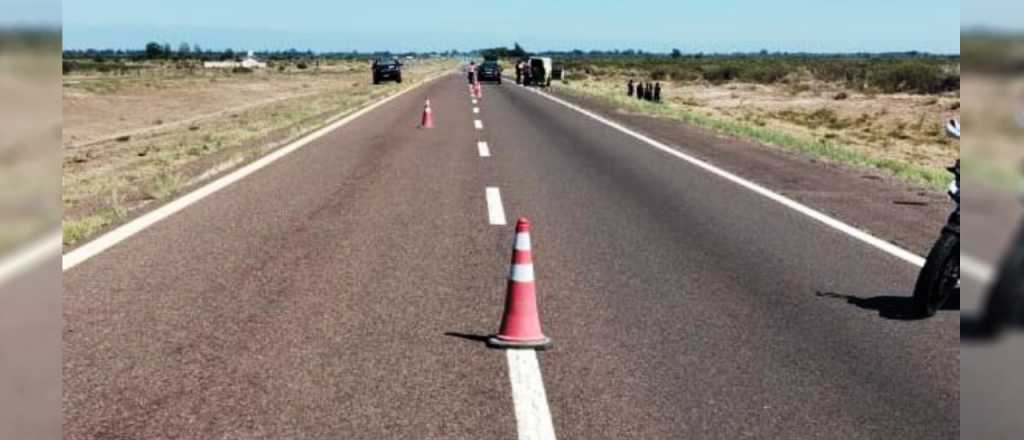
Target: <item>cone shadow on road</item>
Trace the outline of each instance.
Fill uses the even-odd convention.
[[[897,296],[885,295],[866,298],[832,292],[819,292],[815,295],[821,298],[827,298],[843,300],[849,304],[865,310],[877,311],[880,317],[892,320],[910,321],[924,319],[920,315],[914,312],[913,299],[908,296]],[[959,297],[951,299],[941,310],[959,310]]]
[[[457,338],[475,342],[478,342],[486,345],[490,335],[477,335],[469,334],[454,332],[446,332],[445,336]]]

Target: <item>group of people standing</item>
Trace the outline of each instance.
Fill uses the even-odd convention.
[[[630,98],[636,96],[638,99],[653,102],[661,102],[661,93],[662,91],[660,83],[634,82],[631,78],[627,85],[627,93]]]

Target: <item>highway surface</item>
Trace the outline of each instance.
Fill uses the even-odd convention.
[[[1020,409],[1024,402],[1024,384],[1017,373],[1024,362],[1024,337],[1019,328],[995,340],[980,338],[974,329],[987,296],[987,285],[965,276],[962,305],[964,309],[961,332],[961,439],[1018,438],[1024,433],[1024,420],[1020,416]],[[969,184],[971,189],[963,208],[965,234],[970,237],[962,253],[962,258],[969,254],[989,267],[996,267],[1022,221],[1021,204],[1013,194]]]
[[[485,86],[483,99],[473,104],[463,75],[448,75],[375,108],[229,186],[200,199],[64,271],[64,438],[69,439],[832,439],[951,439],[960,436],[959,314],[953,309],[924,322],[892,319],[877,311],[892,296],[908,296],[919,267],[856,237],[532,91],[513,85]],[[533,252],[545,333],[556,343],[550,352],[507,353],[488,349],[482,340],[499,326],[515,218],[533,221]],[[430,98],[436,129],[417,128],[423,103]]]

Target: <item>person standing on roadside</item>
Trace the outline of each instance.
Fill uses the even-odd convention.
[[[659,82],[655,84],[654,91],[654,102],[660,103],[661,101],[661,94],[662,90],[661,87],[660,82]]]
[[[644,91],[645,87],[646,87],[644,83],[641,82],[637,84],[636,95],[639,100],[643,100]]]
[[[632,97],[634,93],[634,87],[635,89],[634,80],[630,79],[627,85],[627,91],[628,97]]]

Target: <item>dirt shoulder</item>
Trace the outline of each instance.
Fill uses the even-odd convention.
[[[271,72],[248,74],[210,73],[165,75],[159,72],[123,77],[65,78],[64,97],[65,117],[63,175],[63,231],[65,247],[72,247],[99,233],[166,202],[182,192],[258,158],[326,124],[333,119],[455,67],[451,61],[417,63],[407,66],[404,84],[371,85],[366,65],[298,74]]]
[[[49,54],[1,54],[0,59],[0,146],[0,256],[54,230],[60,222],[61,208],[57,202],[59,175],[58,163],[61,127],[60,96],[53,84],[59,79],[59,67]]]
[[[669,118],[645,115],[625,110],[611,100],[555,88],[551,92],[561,98],[589,109],[630,127],[657,140],[763,185],[921,255],[928,251],[953,206],[944,193],[930,186],[913,184],[876,169],[827,162],[813,156],[736,138]]]
[[[1024,132],[1016,116],[1023,110],[1022,101],[1024,94],[1024,78],[1001,75],[990,75],[975,73],[964,74],[963,81],[966,87],[966,96],[969,101],[975,103],[964,110],[963,119],[968,135],[963,144],[963,164],[966,176],[1006,190],[1015,189],[1020,177],[1021,164],[1024,163],[1024,151],[1021,140],[1024,136]]]

